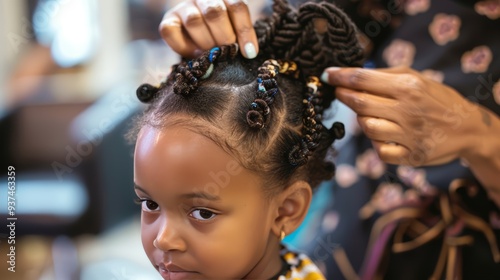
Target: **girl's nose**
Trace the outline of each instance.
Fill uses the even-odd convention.
[[[186,244],[178,230],[171,222],[165,222],[158,233],[157,236],[153,242],[154,247],[160,250],[165,252],[170,251],[186,251]]]

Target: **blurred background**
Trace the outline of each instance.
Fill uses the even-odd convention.
[[[168,74],[170,66],[179,59],[159,37],[158,26],[165,11],[181,1],[151,0],[0,0],[0,160],[1,164],[0,183],[0,279],[161,279],[147,259],[140,242],[140,207],[134,204],[133,179],[133,144],[127,143],[124,136],[131,126],[133,118],[145,108],[135,98],[135,89],[142,83],[158,84]],[[8,205],[8,170],[9,165],[15,169],[15,204]],[[15,245],[15,272],[9,271],[10,248]],[[15,240],[7,225],[15,218]],[[258,11],[262,1],[255,1],[251,6]],[[9,215],[8,206],[15,206],[15,216]]]

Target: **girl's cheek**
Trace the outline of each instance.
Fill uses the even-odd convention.
[[[141,237],[143,245],[145,249],[150,247],[152,248],[153,246],[153,242],[156,237],[157,233],[157,229],[154,222],[156,220],[153,215],[149,215],[149,214],[143,212],[141,216]]]
[[[156,236],[156,233],[153,227],[149,225],[150,226],[142,224],[141,227],[141,239],[143,247],[145,252],[148,257],[152,262],[152,259],[153,253],[155,249],[153,243]]]

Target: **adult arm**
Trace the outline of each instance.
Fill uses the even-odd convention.
[[[357,68],[329,68],[321,78],[336,87],[336,97],[356,112],[359,123],[366,136],[370,138],[381,159],[389,163],[417,166],[442,164],[460,158],[469,164],[470,169],[485,188],[492,200],[500,207],[500,118],[485,107],[469,101],[452,88],[432,80],[409,68],[391,68],[374,70]]]

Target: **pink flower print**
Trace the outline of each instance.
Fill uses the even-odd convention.
[[[382,183],[372,197],[370,205],[376,209],[381,212],[385,212],[396,207],[400,206],[404,201],[403,192],[401,185],[392,183]]]
[[[440,13],[435,16],[433,20],[429,26],[429,32],[435,43],[442,46],[453,40],[457,39],[459,35],[459,30],[461,25],[461,21],[459,17],[454,15],[449,15]]]
[[[489,47],[483,45],[476,47],[472,50],[464,53],[461,58],[461,68],[464,73],[482,73],[486,72],[492,60],[492,52]]]
[[[399,39],[394,39],[391,43],[383,52],[383,58],[387,65],[391,67],[398,66],[411,66],[413,63],[416,51],[415,46],[410,42]]]
[[[494,84],[493,89],[493,96],[496,103],[500,105],[500,80],[499,80]]]
[[[416,14],[424,12],[428,10],[430,6],[430,0],[408,0],[404,2],[405,4],[404,8],[405,12],[409,15],[416,15]]]
[[[444,80],[444,74],[443,72],[430,69],[426,69],[421,72],[423,75],[437,82],[442,83]]]
[[[359,173],[372,179],[376,179],[382,176],[386,170],[386,164],[382,161],[380,159],[378,155],[374,149],[367,149],[364,153],[357,157],[356,162],[356,167]]]
[[[341,164],[337,166],[335,174],[335,179],[339,186],[345,188],[347,188],[353,185],[358,179],[359,178],[357,172],[353,166],[346,164]]]
[[[413,43],[399,39],[395,39],[383,52],[382,56],[386,64],[391,67],[398,66],[411,66],[415,57],[416,49]]]
[[[411,167],[407,166],[399,166],[397,169],[397,174],[401,181],[407,185],[413,188],[421,194],[428,195],[432,195],[436,194],[437,190],[432,186],[429,183],[426,179],[426,175],[425,170],[421,169],[415,169]]]
[[[484,15],[490,19],[493,20],[500,18],[500,0],[487,0],[485,1],[480,1],[475,4],[474,8],[477,13],[481,15]]]
[[[408,166],[399,166],[397,170],[398,177],[404,182],[409,185],[413,187],[418,186],[425,184],[426,180],[426,177],[425,170],[421,169],[418,169],[418,170]]]

